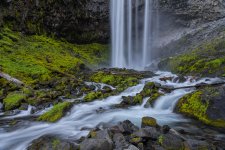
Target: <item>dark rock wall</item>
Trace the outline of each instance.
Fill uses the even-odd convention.
[[[27,34],[41,34],[46,33],[50,35],[55,35],[66,39],[71,42],[79,43],[102,42],[108,42],[110,29],[109,24],[109,6],[107,0],[1,0],[0,5],[0,25],[7,24],[12,24],[14,29],[21,31]]]

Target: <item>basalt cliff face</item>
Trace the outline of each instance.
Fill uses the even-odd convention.
[[[28,34],[41,34],[56,35],[56,36],[67,40],[74,43],[85,43],[98,42],[109,43],[110,31],[110,1],[108,0],[43,0],[45,1],[37,0],[2,0],[0,4],[0,25],[10,24],[13,25],[14,30],[18,30]],[[155,9],[158,9],[160,13],[162,22],[160,29],[163,32],[179,27],[190,27],[194,28],[204,23],[221,19],[225,17],[225,1],[223,0],[154,0],[155,5]],[[143,11],[143,5],[144,1],[140,0],[140,11]]]
[[[108,42],[109,36],[109,4],[108,0],[49,0],[2,0],[0,3],[0,25],[11,24],[14,30],[18,30],[23,32],[27,34],[43,34],[54,35],[58,37],[63,38],[71,42],[78,43],[104,42]]]

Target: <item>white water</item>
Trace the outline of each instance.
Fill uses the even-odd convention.
[[[158,72],[158,76],[151,78],[142,80],[138,85],[130,88],[118,95],[109,97],[101,101],[96,101],[89,103],[78,104],[73,107],[70,113],[65,117],[56,123],[51,124],[49,123],[36,122],[32,122],[24,120],[24,123],[12,131],[7,131],[4,126],[0,127],[0,150],[21,150],[25,149],[33,140],[38,138],[44,135],[51,134],[56,134],[65,138],[69,138],[76,139],[80,137],[88,134],[88,130],[80,130],[83,128],[93,128],[102,123],[115,124],[119,121],[122,121],[127,119],[131,120],[135,124],[140,126],[142,116],[151,116],[157,119],[160,124],[168,124],[176,122],[181,122],[188,121],[181,116],[177,114],[173,113],[173,109],[177,100],[186,94],[194,90],[191,89],[181,89],[173,91],[173,92],[160,97],[155,104],[153,108],[144,108],[145,103],[147,102],[147,98],[145,98],[143,104],[139,106],[131,107],[127,109],[112,109],[111,106],[118,104],[122,101],[122,96],[133,96],[138,93],[142,90],[146,82],[154,81],[159,83],[163,85],[173,85],[174,87],[178,87],[186,85],[191,85],[202,82],[205,82],[205,78],[197,82],[189,80],[183,83],[175,83],[171,81],[160,81],[160,78],[165,76],[172,77],[176,77],[175,75],[168,73]],[[208,83],[217,81],[220,79],[210,79],[210,81],[207,80]],[[0,120],[1,122],[8,118],[0,119]],[[98,111],[99,109],[103,110],[102,112]]]
[[[112,66],[121,68],[125,67],[127,68],[142,69],[151,62],[151,57],[153,44],[156,39],[158,32],[157,33],[158,19],[158,15],[157,11],[153,14],[153,0],[144,0],[144,12],[140,12],[138,8],[142,2],[138,0],[111,0],[111,15],[112,49]]]

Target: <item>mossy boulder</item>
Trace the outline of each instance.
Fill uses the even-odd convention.
[[[73,142],[69,140],[61,139],[59,137],[47,135],[34,140],[33,142],[32,140],[31,146],[30,144],[28,148],[26,149],[31,150],[45,150],[49,149],[54,150],[72,150],[70,149],[74,150],[78,150],[78,148]]]
[[[146,83],[143,89],[140,93],[138,93],[134,96],[124,96],[122,97],[123,101],[118,105],[116,106],[119,107],[125,107],[135,105],[139,105],[143,103],[143,99],[147,97],[150,97],[147,102],[149,104],[147,105],[152,104],[153,104],[156,99],[162,95],[163,94],[159,93],[159,88],[155,86],[155,83],[153,82],[150,82]]]
[[[142,119],[141,126],[142,128],[147,126],[152,127],[157,127],[158,125],[156,119],[151,117],[143,117]]]
[[[159,68],[163,70],[168,70],[178,74],[185,75],[191,75],[205,77],[205,76],[210,77],[220,76],[225,76],[225,38],[221,38],[223,39],[217,39],[213,41],[206,43],[205,43],[193,50],[189,52],[173,57],[162,60],[159,64]]]
[[[225,128],[225,103],[224,98],[225,100],[225,95],[224,90],[225,92],[225,87],[224,86],[220,87],[208,87],[201,89],[198,90],[192,93],[186,95],[178,101],[175,111],[197,119],[202,122],[208,125]]]
[[[64,103],[59,103],[54,106],[53,107],[52,109],[40,116],[39,115],[38,121],[56,122],[57,121],[63,117],[66,113],[72,106],[72,103],[68,102],[62,102]]]
[[[4,110],[9,111],[7,110],[12,110],[20,107],[20,106],[23,100],[24,101],[26,97],[26,96],[25,94],[18,92],[14,92],[9,94],[8,94],[6,98],[4,99],[3,100]]]
[[[96,99],[100,99],[103,98],[103,93],[100,91],[96,91],[98,92],[91,92],[87,94],[84,98],[85,101],[88,102],[92,101]]]

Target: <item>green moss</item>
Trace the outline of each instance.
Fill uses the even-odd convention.
[[[9,94],[8,94],[6,98],[3,100],[4,108],[6,110],[12,110],[17,108],[21,105],[22,101],[27,97],[23,94],[21,93],[11,93]]]
[[[60,144],[60,140],[59,139],[55,139],[52,141],[52,145],[54,150],[57,149],[57,148]]]
[[[143,96],[141,94],[137,94],[134,98],[134,102],[137,104],[141,104],[143,100]]]
[[[129,87],[137,85],[139,81],[140,77],[139,77],[135,75],[125,75],[122,73],[115,74],[111,73],[107,73],[102,71],[100,71],[96,73],[91,76],[90,79],[91,81],[99,83],[103,83],[111,85],[117,88],[118,93],[119,92],[123,91]]]
[[[161,145],[162,145],[164,140],[164,136],[162,135],[160,135],[158,139],[158,144]]]
[[[87,94],[84,98],[85,101],[88,102],[92,101],[96,99],[100,99],[104,97],[103,96],[102,92],[98,91],[96,92],[91,92]]]
[[[56,122],[57,121],[63,117],[68,109],[70,109],[72,105],[72,103],[68,102],[62,102],[64,103],[60,103],[56,105],[49,111],[45,113],[38,118],[38,121]]]
[[[155,119],[151,117],[143,117],[142,120],[142,127],[146,126],[157,127],[158,126],[157,123],[156,119]]]
[[[225,127],[225,121],[223,120],[213,120],[208,117],[207,112],[208,109],[210,105],[210,100],[217,96],[218,94],[218,93],[215,89],[209,88],[204,88],[206,89],[199,90],[195,92],[189,94],[180,99],[177,105],[177,108],[178,112],[182,113],[189,116],[193,117],[201,121],[206,124],[218,127]]]
[[[65,41],[58,40],[44,36],[37,35],[29,36],[25,36],[20,33],[14,32],[5,26],[1,31],[0,46],[0,63],[2,67],[3,71],[9,74],[14,77],[19,79],[28,84],[31,84],[37,81],[44,81],[48,80],[53,77],[60,72],[70,74],[76,74],[80,73],[81,66],[85,64],[91,67],[96,66],[102,63],[105,63],[108,51],[108,47],[104,45],[99,44],[77,45],[69,43]]]
[[[132,143],[137,144],[142,141],[142,138],[140,137],[136,137],[134,138],[133,138],[129,141]]]
[[[168,69],[175,73],[186,75],[208,76],[222,76],[225,72],[225,49],[224,47],[225,43],[225,39],[219,39],[203,44],[190,52],[171,58],[165,60],[160,63],[159,65],[161,69]]]

